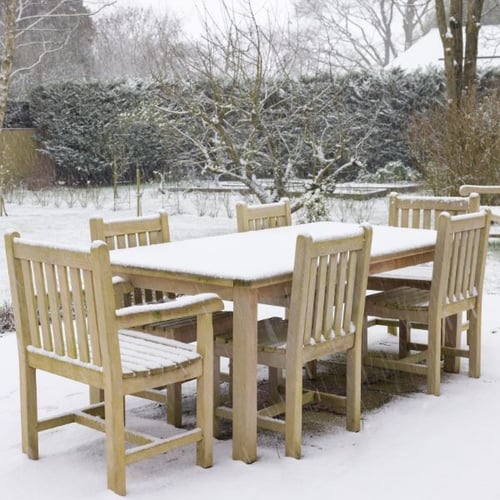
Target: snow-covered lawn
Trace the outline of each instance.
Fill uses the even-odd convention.
[[[494,250],[487,268],[488,284],[484,307],[482,375],[480,379],[471,379],[466,376],[467,363],[463,361],[461,374],[444,377],[441,397],[435,398],[420,391],[404,392],[375,409],[364,412],[361,433],[346,432],[341,416],[319,422],[314,415],[304,424],[302,460],[285,458],[282,437],[272,433],[259,431],[258,462],[248,465],[231,460],[231,440],[216,440],[214,466],[206,471],[194,465],[194,446],[129,466],[127,476],[128,498],[146,500],[216,498],[220,499],[301,498],[312,494],[321,498],[366,499],[469,499],[494,500],[500,498],[497,476],[500,459],[500,431],[496,422],[500,409],[500,318],[497,313],[500,303],[495,282],[499,278]],[[25,500],[109,499],[117,497],[106,489],[104,443],[102,434],[77,426],[69,426],[40,434],[40,461],[29,461],[20,451],[17,359],[15,335],[11,333],[0,336],[0,498],[7,500]],[[41,207],[26,202],[21,205],[7,204],[9,216],[0,218],[0,231],[16,229],[25,237],[85,245],[88,241],[88,220],[89,216],[118,217],[134,215],[134,202],[115,213],[106,203],[102,209]],[[182,214],[177,214],[171,205],[162,204],[169,213],[172,238],[177,239],[234,231],[237,223],[222,213],[217,217],[198,217],[192,205]],[[41,414],[55,413],[87,402],[87,387],[45,374],[39,376]],[[129,422],[152,431],[163,428],[163,408],[131,397]],[[2,239],[0,253],[0,300],[9,300]],[[370,212],[370,221],[384,222],[385,200],[379,200]],[[151,213],[163,207],[159,198],[144,197],[143,213]],[[192,386],[184,390],[186,407],[192,402]],[[395,340],[381,332],[376,341],[386,344]]]

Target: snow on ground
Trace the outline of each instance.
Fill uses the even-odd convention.
[[[231,460],[231,440],[216,440],[214,467],[204,470],[195,465],[194,445],[129,466],[127,472],[128,498],[141,500],[217,498],[221,500],[268,498],[301,498],[311,494],[321,497],[336,497],[349,500],[366,499],[468,499],[495,500],[500,498],[497,476],[500,459],[500,431],[495,423],[500,412],[500,319],[496,313],[500,298],[492,285],[498,277],[494,258],[488,264],[489,291],[484,306],[482,375],[480,379],[469,379],[466,374],[467,362],[463,361],[461,373],[444,377],[441,397],[429,396],[421,391],[402,393],[377,409],[363,412],[362,430],[358,433],[346,432],[341,416],[318,425],[313,419],[304,423],[302,460],[285,458],[282,437],[272,433],[259,431],[258,461],[249,465]],[[17,357],[14,334],[4,334],[0,339],[0,497],[9,500],[48,500],[87,499],[100,500],[116,498],[106,487],[103,435],[79,426],[69,426],[42,433],[40,439],[40,460],[30,461],[20,451]],[[133,200],[123,204],[119,212],[114,212],[106,202],[101,209],[40,207],[27,203],[6,205],[10,216],[0,218],[1,233],[11,228],[18,230],[26,237],[86,245],[88,241],[88,218],[93,215],[120,217],[134,214]],[[178,239],[234,231],[237,223],[221,211],[217,217],[198,217],[192,207],[183,214],[175,213],[178,205],[145,195],[143,213],[151,213],[163,207],[169,212],[173,238]],[[87,387],[41,373],[39,379],[41,415],[52,414],[87,403]],[[163,429],[164,410],[154,404],[131,397],[129,423],[154,431]],[[368,211],[373,222],[383,222],[386,208],[385,200],[378,200]],[[0,298],[8,300],[3,249],[0,250]],[[386,345],[394,342],[394,338],[380,332],[375,341]],[[186,406],[192,405],[192,389],[190,385],[184,392]],[[337,207],[336,217],[343,212]]]

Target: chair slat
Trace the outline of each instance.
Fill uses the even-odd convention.
[[[48,298],[45,283],[45,276],[43,263],[35,262],[33,264],[34,281],[36,289],[37,306],[39,327],[41,330],[43,348],[52,352],[53,348],[51,327],[49,315]]]
[[[353,321],[352,314],[354,307],[354,294],[355,278],[357,270],[357,263],[358,255],[355,251],[349,256],[346,284],[345,304],[344,309],[343,331],[347,334],[349,334],[351,329],[351,325]]]
[[[324,326],[325,294],[327,282],[328,266],[328,256],[320,256],[317,263],[317,271],[315,289],[315,304],[313,316],[312,335],[316,343],[317,342],[321,342],[324,337]]]
[[[308,261],[304,264],[310,268],[307,274],[307,281],[302,284],[306,287],[306,292],[304,296],[304,303],[302,306],[305,311],[307,311],[305,319],[303,343],[307,345],[311,342],[311,335],[314,319],[312,307],[309,305],[314,303],[316,287],[317,263],[313,258]]]
[[[24,289],[25,295],[25,303],[26,311],[29,327],[31,342],[35,347],[42,347],[42,342],[40,336],[40,331],[38,325],[38,318],[36,313],[37,307],[37,300],[35,292],[35,287],[33,281],[32,267],[29,261],[23,260],[21,262],[23,281],[25,285]]]
[[[61,309],[59,289],[57,281],[55,265],[45,265],[46,272],[47,294],[49,300],[50,318],[55,352],[60,355],[65,355],[65,347],[61,317]]]
[[[478,281],[477,273],[478,267],[478,260],[480,256],[480,234],[477,233],[481,230],[476,229],[473,238],[474,242],[471,259],[471,269],[474,271],[469,274],[469,278],[467,286],[468,291],[470,296],[472,296],[478,292],[475,290],[476,284]]]
[[[338,255],[338,260],[339,262],[337,270],[338,274],[336,295],[335,306],[335,318],[333,328],[336,337],[341,331],[343,320],[343,311],[346,291],[345,287],[347,276],[347,264],[348,254],[344,252]]]
[[[86,325],[90,348],[92,363],[98,366],[102,365],[101,351],[98,332],[96,304],[96,300],[92,275],[91,271],[83,271],[82,273],[87,321]]]
[[[338,261],[335,256],[330,256],[328,269],[327,284],[325,295],[325,300],[324,317],[323,321],[325,326],[325,336],[328,340],[332,338],[333,330],[334,317],[333,313],[335,305],[335,294],[337,286],[337,273]]]
[[[78,359],[85,363],[89,363],[91,361],[90,356],[90,351],[89,347],[86,323],[86,314],[82,278],[78,269],[70,268],[69,271],[70,284],[71,288],[72,303],[74,310],[74,319],[76,338],[76,342],[78,349]]]
[[[66,355],[73,359],[76,359],[78,355],[75,332],[74,328],[72,299],[67,266],[56,266],[59,285],[59,294],[61,303],[63,328],[66,347]]]

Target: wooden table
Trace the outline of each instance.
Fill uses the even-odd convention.
[[[310,234],[314,237],[326,237],[336,234],[348,234],[358,225],[335,222],[319,222],[264,230],[228,234],[111,251],[112,272],[130,280],[138,287],[167,290],[191,294],[209,291],[217,293],[224,299],[232,301],[234,313],[233,322],[234,351],[233,364],[233,458],[250,464],[257,459],[257,303],[286,305],[290,293],[296,238],[298,234]],[[374,226],[370,272],[376,273],[430,261],[433,257],[436,235],[435,231],[381,226]]]

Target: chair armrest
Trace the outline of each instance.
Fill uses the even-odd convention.
[[[167,302],[139,305],[121,308],[116,310],[116,316],[119,328],[128,328],[163,321],[202,314],[212,313],[224,309],[224,304],[217,294],[210,293],[204,293],[195,295],[186,295],[180,296],[173,300]]]

